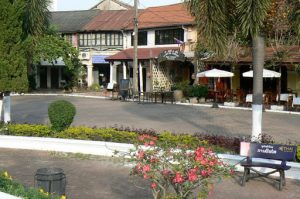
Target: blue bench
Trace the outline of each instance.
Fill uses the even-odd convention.
[[[279,190],[282,190],[282,187],[285,186],[285,171],[290,169],[291,167],[286,165],[286,161],[291,161],[295,159],[296,151],[297,147],[295,146],[274,144],[265,144],[245,142],[240,142],[240,155],[247,157],[240,163],[243,168],[244,166],[244,172],[241,185],[244,186],[246,181],[252,178],[263,177],[270,179],[278,183]],[[258,167],[269,168],[273,170],[269,172],[261,172],[256,169],[254,169]],[[276,161],[268,161],[268,163],[262,161],[254,160],[252,158],[259,158],[273,160],[278,160]],[[278,172],[279,174],[279,178],[270,177],[269,175]],[[253,174],[250,174],[250,170],[254,172]]]

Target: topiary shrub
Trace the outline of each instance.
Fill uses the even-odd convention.
[[[54,131],[58,131],[58,132],[62,131],[70,126],[73,121],[74,117],[76,113],[76,109],[74,105],[71,103],[67,101],[63,100],[59,100],[50,104],[48,108],[48,114],[50,122]]]

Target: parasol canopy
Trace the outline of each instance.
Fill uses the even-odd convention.
[[[197,73],[197,77],[212,77],[216,78],[227,77],[232,77],[235,75],[231,72],[226,71],[222,70],[216,69],[213,69],[199,73]]]
[[[279,73],[275,71],[264,69],[263,70],[263,78],[279,78],[281,77],[281,73]],[[244,78],[245,77],[253,77],[253,70],[249,70],[251,71],[245,72],[242,74]]]

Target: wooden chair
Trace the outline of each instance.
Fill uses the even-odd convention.
[[[244,104],[245,102],[245,94],[243,90],[239,89],[237,89],[236,92],[236,97],[238,102]]]

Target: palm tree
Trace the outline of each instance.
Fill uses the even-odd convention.
[[[229,37],[232,36],[235,31],[238,31],[242,38],[252,44],[252,55],[254,76],[253,81],[252,130],[252,140],[260,141],[260,138],[262,125],[263,77],[262,78],[264,62],[264,37],[262,33],[264,22],[266,18],[268,10],[271,8],[272,0],[210,0],[185,0],[192,15],[195,16],[197,26],[200,40],[205,45],[219,55],[224,54],[226,43]],[[289,0],[296,5],[291,18],[294,19],[295,32],[300,34],[300,25],[296,21],[300,21],[299,6],[299,1],[295,0]]]

